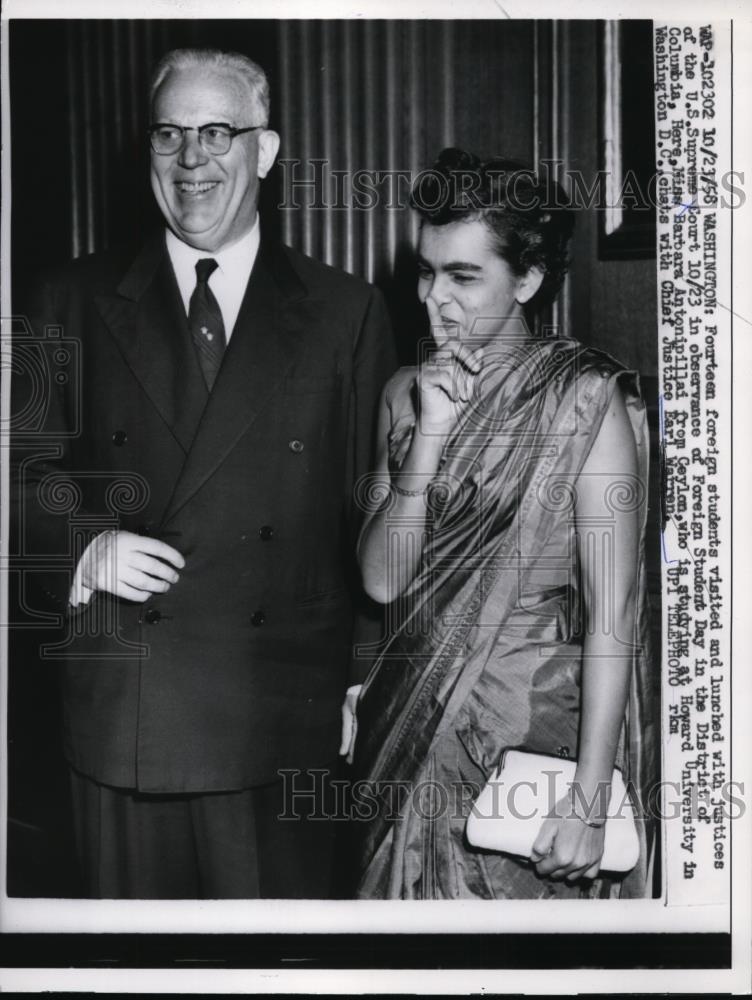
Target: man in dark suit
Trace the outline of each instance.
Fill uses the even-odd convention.
[[[353,486],[368,468],[376,399],[393,366],[390,327],[380,294],[364,283],[274,243],[261,234],[257,210],[259,183],[274,163],[280,138],[268,128],[268,87],[262,69],[244,56],[207,50],[176,50],[161,60],[152,82],[151,186],[167,225],[129,266],[110,252],[78,260],[44,287],[34,304],[36,336],[55,325],[80,342],[80,377],[55,378],[47,408],[45,448],[18,465],[23,530],[35,552],[54,558],[69,552],[68,573],[43,573],[45,594],[65,617],[69,634],[50,656],[61,656],[64,748],[71,767],[75,823],[88,895],[135,898],[328,896],[332,869],[332,824],[285,818],[280,771],[298,768],[300,792],[317,783],[307,769],[326,768],[336,757],[353,634]]]

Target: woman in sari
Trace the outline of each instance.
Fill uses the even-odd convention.
[[[411,197],[421,217],[418,292],[430,319],[433,343],[418,367],[403,369],[387,384],[381,401],[378,469],[361,494],[366,516],[358,548],[364,586],[373,598],[389,607],[390,637],[358,696],[355,769],[370,791],[360,830],[360,898],[480,898],[593,897],[646,894],[649,842],[648,822],[639,814],[641,861],[625,880],[599,877],[611,777],[617,763],[639,800],[653,778],[651,698],[646,692],[647,636],[643,547],[647,477],[647,430],[636,377],[611,357],[568,339],[531,334],[524,316],[556,294],[565,272],[574,214],[562,206],[562,189],[541,186],[531,172],[503,159],[484,164],[460,150],[445,150]],[[509,747],[577,759],[573,786],[542,822],[529,860],[470,847],[464,827],[473,799]]]

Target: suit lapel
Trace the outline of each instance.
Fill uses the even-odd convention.
[[[286,373],[294,363],[305,329],[301,322],[292,320],[288,310],[294,302],[304,297],[306,291],[281,249],[262,241],[234,329],[212,392],[206,405],[194,440],[165,517],[165,521],[174,515],[213,473],[275,395]]]
[[[96,303],[102,317],[116,341],[126,361],[165,423],[186,453],[190,450],[208,395],[193,347],[181,298],[164,243],[164,238],[162,233],[145,247],[119,286],[115,296],[97,296]]]

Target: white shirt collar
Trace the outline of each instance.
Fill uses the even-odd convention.
[[[180,240],[170,230],[166,230],[166,246],[175,274],[186,314],[188,313],[190,300],[196,285],[195,262],[209,257],[217,261],[218,267],[208,281],[222,311],[226,337],[229,342],[260,244],[260,224],[258,213],[255,222],[250,231],[233,244],[215,253],[195,248]]]

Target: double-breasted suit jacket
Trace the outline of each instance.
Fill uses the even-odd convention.
[[[81,259],[44,287],[35,303],[35,337],[52,323],[80,345],[78,373],[58,381],[52,360],[44,449],[18,464],[19,492],[26,551],[47,554],[66,571],[38,574],[48,599],[61,610],[67,633],[50,655],[60,660],[65,751],[72,766],[101,783],[153,792],[204,792],[255,786],[275,780],[279,769],[318,766],[335,757],[353,635],[355,482],[369,467],[377,397],[393,366],[391,334],[383,300],[373,287],[264,239],[211,396],[203,382],[163,236],[157,237],[127,270],[108,254]],[[172,589],[139,605],[98,591],[82,611],[66,613],[71,574],[83,546],[105,526],[158,536],[183,554],[186,565]]]

